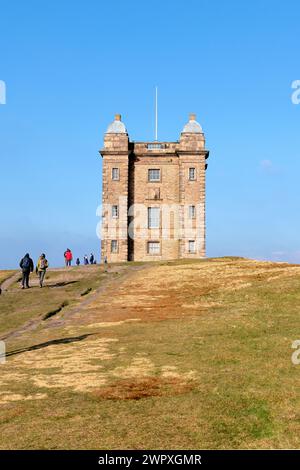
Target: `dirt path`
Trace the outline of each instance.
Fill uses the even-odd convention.
[[[108,278],[102,282],[98,289],[97,289],[78,304],[72,307],[68,307],[62,311],[61,315],[47,320],[47,328],[56,328],[65,326],[67,324],[72,324],[76,322],[82,311],[86,309],[97,300],[101,302],[102,296],[106,297],[113,291],[117,292],[120,286],[124,282],[130,282],[130,278],[137,272],[144,270],[149,269],[149,265],[147,265],[116,267],[110,268],[109,273],[124,271],[117,278]],[[85,312],[85,321],[88,321],[88,316]]]
[[[9,289],[9,287],[13,284],[18,281],[21,275],[21,273],[19,272],[17,272],[2,282],[2,284],[0,284],[0,287],[2,291],[2,294]]]
[[[73,322],[74,317],[78,317],[82,310],[86,308],[96,300],[103,294],[107,294],[110,291],[118,288],[122,282],[128,280],[131,275],[136,272],[145,269],[150,266],[145,265],[141,266],[114,266],[109,269],[107,277],[96,290],[81,299],[79,298],[75,300],[76,304],[62,308],[60,312],[47,320],[40,316],[32,319],[28,321],[19,328],[6,334],[0,338],[0,340],[6,340],[19,337],[23,334],[33,331],[42,325],[48,329],[64,327],[65,325]],[[8,290],[11,285],[18,280],[20,274],[18,273],[5,281],[6,285],[6,290]],[[115,273],[119,274],[116,278],[110,276]]]

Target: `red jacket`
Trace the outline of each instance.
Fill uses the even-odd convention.
[[[71,261],[73,259],[72,252],[70,251],[66,251],[64,254],[65,257],[67,261]]]

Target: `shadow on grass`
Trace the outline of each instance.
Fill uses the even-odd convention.
[[[53,310],[46,313],[42,318],[43,321],[46,320],[51,317],[55,315],[61,311],[62,311],[62,309],[69,305],[69,301],[64,301],[60,306]]]
[[[65,286],[77,283],[79,282],[78,280],[74,280],[74,281],[63,282],[59,282],[54,284],[48,284],[47,287],[50,288],[64,287]]]
[[[52,345],[66,344],[71,343],[78,342],[84,340],[88,337],[93,335],[93,333],[88,333],[90,334],[85,334],[80,336],[74,337],[65,338],[57,339],[49,341],[39,344],[25,348],[23,348],[12,351],[6,353],[6,357],[7,357],[20,354],[31,351],[42,349]]]
[[[92,288],[89,288],[87,289],[79,295],[81,295],[81,297],[89,294],[92,290]]]

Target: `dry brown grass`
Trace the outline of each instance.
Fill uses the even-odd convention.
[[[125,379],[114,382],[111,386],[104,387],[92,393],[97,398],[109,400],[138,400],[153,397],[170,397],[185,394],[192,390],[195,386],[192,381],[186,382],[179,378],[149,377],[142,378],[137,378],[133,380]]]
[[[257,283],[271,282],[277,279],[285,279],[300,274],[300,266],[283,263],[261,262],[253,260],[239,259],[235,260],[221,259],[211,260],[192,263],[178,262],[174,264],[170,263],[152,266],[145,270],[133,272],[117,289],[113,286],[100,296],[90,303],[86,310],[90,319],[94,317],[100,318],[104,321],[120,321],[132,317],[147,321],[157,321],[180,318],[196,314],[206,314],[208,310],[217,305],[214,296],[227,292],[242,290],[248,288]]]

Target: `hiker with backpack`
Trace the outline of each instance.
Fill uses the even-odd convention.
[[[36,273],[38,274],[39,278],[40,288],[42,288],[46,272],[47,269],[49,265],[45,255],[44,253],[39,257],[36,268]]]
[[[65,251],[64,255],[65,261],[65,265],[67,266],[71,266],[72,261],[73,257],[71,250],[69,248]]]
[[[34,266],[33,262],[28,253],[21,260],[19,264],[19,265],[22,270],[22,289],[31,287],[29,285],[29,283],[30,273],[34,271]]]

